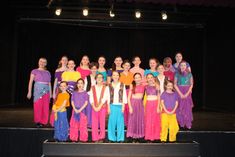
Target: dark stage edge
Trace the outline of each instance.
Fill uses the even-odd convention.
[[[48,139],[53,142],[53,128],[24,128],[0,127],[0,157],[41,157],[43,154],[43,142]],[[188,143],[188,141],[197,141],[200,145],[200,157],[234,157],[235,139],[235,131],[231,131],[180,131],[177,136],[177,143]],[[120,143],[124,146],[126,146],[133,143]],[[137,147],[134,151],[140,151]],[[152,143],[161,145],[163,143]],[[141,143],[143,145],[150,143]],[[90,130],[88,134],[91,134]],[[175,144],[174,142],[169,144]],[[116,142],[115,145],[113,146],[117,146]],[[91,137],[91,135],[88,136]]]
[[[42,157],[53,157],[57,156],[66,157],[86,157],[84,156],[91,157],[146,157],[200,157],[200,145],[197,141],[187,142],[165,143],[79,143],[71,142],[73,143],[67,142],[54,142],[46,140],[43,143],[43,153]]]

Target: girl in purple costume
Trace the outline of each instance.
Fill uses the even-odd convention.
[[[181,62],[179,65],[179,72],[175,74],[175,80],[174,78],[175,84],[175,88],[177,92],[179,95],[179,106],[177,110],[177,119],[181,127],[185,127],[191,130],[193,118],[192,112],[193,104],[192,97],[193,79],[192,73],[188,70],[186,61],[181,61]]]

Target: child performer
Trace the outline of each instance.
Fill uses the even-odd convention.
[[[114,63],[112,64],[112,68],[107,71],[107,76],[108,74],[107,79],[107,84],[109,85],[112,81],[111,76],[112,78],[112,72],[115,71],[119,72],[119,73],[123,72],[122,64],[123,62],[122,58],[120,56],[116,56],[118,57],[115,57]]]
[[[154,77],[154,75],[150,73],[148,75],[147,73],[146,79],[148,84],[145,88],[146,95],[147,95],[146,99],[145,114],[145,140],[147,140],[149,142],[160,139],[161,124],[160,111],[159,102],[160,104],[160,95],[159,84]]]
[[[85,112],[89,99],[89,97],[87,93],[84,89],[84,81],[81,77],[77,82],[77,86],[75,90],[72,95],[71,101],[73,109],[72,116],[70,122],[70,137],[71,141],[78,141],[78,137],[80,140],[80,141],[85,142],[88,140],[87,120],[86,110]],[[79,131],[79,136],[78,134]]]
[[[161,98],[161,106],[162,110],[161,119],[161,129],[162,127],[161,134],[161,140],[162,142],[166,142],[167,141],[168,131],[169,129],[169,141],[171,142],[175,142],[176,140],[176,136],[179,130],[178,121],[177,123],[176,114],[176,110],[178,106],[178,98],[177,94],[174,90],[173,88],[174,86],[173,82],[169,80],[166,80],[164,86],[165,84],[165,91],[162,93]]]
[[[172,65],[172,59],[170,57],[166,57],[166,59],[165,57],[163,61],[164,71],[165,69],[164,74],[167,78],[168,76],[168,80],[170,80],[174,82],[174,78],[175,70],[173,66]]]
[[[89,96],[90,94],[91,87],[95,85],[96,84],[96,80],[95,78],[97,73],[98,63],[94,62],[91,62],[90,66],[91,72],[91,74],[87,76],[86,77],[84,81],[85,81],[84,90],[86,90],[88,93]],[[92,107],[90,103],[90,102],[89,100],[87,107],[88,108],[90,108],[86,110],[91,112],[90,113],[86,113],[88,116],[88,127],[91,128],[92,126]]]
[[[100,56],[98,59],[98,69],[97,74],[100,73],[103,75],[104,79],[104,83],[106,83],[107,79],[107,72],[105,68],[105,66],[106,60],[104,56]]]
[[[67,70],[67,66],[68,60],[67,56],[62,56],[61,61],[60,59],[58,67],[55,72],[55,76],[53,88],[53,99],[55,103],[56,99],[56,98],[59,92],[59,88],[58,88],[60,84],[61,80],[62,82],[62,77],[61,77],[63,72]],[[52,109],[50,117],[50,123],[53,128],[54,125],[54,113]]]
[[[28,91],[27,98],[30,99],[32,95],[32,91],[33,81],[34,83],[34,88],[33,92],[34,100],[34,122],[35,122],[37,127],[42,127],[42,126],[47,124],[48,123],[49,113],[49,107],[50,99],[52,95],[51,90],[51,76],[50,72],[46,70],[47,61],[46,58],[40,58],[38,62],[38,68],[31,71],[30,78],[28,85]]]
[[[164,75],[164,69],[163,65],[160,64],[157,68],[157,70],[159,74],[156,78],[158,81],[160,85],[160,96],[164,91],[164,84],[165,80],[169,79]]]
[[[58,89],[59,85],[62,80],[62,73],[68,69],[67,67],[68,61],[68,60],[67,56],[63,56],[59,62],[58,68],[56,69],[55,74],[55,78],[53,88],[53,99],[56,99],[56,97],[58,93]]]
[[[176,61],[173,65],[174,68],[177,73],[179,69],[179,65],[180,63],[183,59],[183,57],[182,52],[178,51],[175,56],[175,61]],[[189,63],[187,62],[186,61],[187,69],[190,73],[191,72],[191,68]]]
[[[53,106],[52,109],[55,115],[54,128],[54,139],[60,141],[67,141],[68,135],[69,125],[67,119],[66,105],[67,106],[69,106],[69,100],[70,96],[66,91],[68,86],[67,82],[63,81],[61,81],[59,87],[62,93],[59,93]]]
[[[186,61],[182,61],[179,65],[180,69],[175,75],[175,88],[180,97],[179,100],[179,106],[177,110],[177,117],[180,127],[185,127],[189,129],[191,129],[193,118],[192,111],[193,105],[194,107],[193,103],[191,93],[192,95],[193,82],[193,78],[192,74],[187,67],[187,63]]]
[[[108,122],[108,137],[109,141],[113,142],[117,141],[118,142],[123,142],[124,140],[124,119],[123,115],[124,109],[124,104],[128,103],[127,102],[127,98],[125,85],[119,82],[120,75],[117,71],[113,71],[112,74],[112,82],[109,86],[110,96],[110,103],[108,106],[109,119]],[[117,136],[116,134],[117,131]]]
[[[133,73],[130,72],[131,63],[127,60],[126,59],[123,63],[123,65],[122,65],[124,70],[121,74],[120,72],[120,77],[119,81],[125,85],[127,93],[127,95],[128,97],[129,87],[132,83],[133,81]],[[124,117],[124,123],[126,127],[128,124],[128,117],[129,111],[128,104],[125,104]]]
[[[84,80],[85,81],[84,90],[86,90],[88,92],[90,91],[91,87],[95,85],[96,83],[96,79],[95,79],[97,72],[98,67],[98,63],[94,62],[91,62],[90,66],[91,72],[91,74],[87,76],[86,77]]]
[[[80,66],[77,67],[76,70],[77,71],[81,74],[81,78],[85,79],[85,77],[91,74],[91,72],[89,68],[90,60],[89,62],[89,57],[86,55],[85,54],[82,58],[81,63],[80,61]]]
[[[127,132],[127,137],[130,137],[134,139],[134,142],[137,142],[137,140],[144,137],[144,112],[143,97],[145,88],[144,85],[141,84],[142,79],[142,75],[139,73],[135,73],[134,76],[134,80],[130,86],[130,88],[128,96],[129,114]]]
[[[75,66],[76,66],[73,60],[69,60],[68,63],[68,67],[67,71],[66,71],[62,73],[62,81],[66,81],[68,83],[68,87],[67,90],[70,95],[72,95],[73,92],[76,86],[76,83],[79,78],[81,78],[81,77],[80,73],[74,70]],[[70,104],[68,107],[67,105],[67,114],[68,122],[70,122],[71,115],[72,111],[72,107]],[[70,103],[71,105],[71,96],[70,98]]]
[[[146,75],[150,73],[153,74],[154,78],[155,77],[159,74],[157,71],[157,66],[159,65],[159,61],[155,58],[150,58],[149,61],[149,65],[150,69],[146,69],[144,72],[144,76],[148,76]]]
[[[139,56],[135,56],[134,58],[133,56],[132,62],[134,65],[134,67],[130,69],[130,72],[134,73],[132,74],[139,73],[140,73],[143,80],[144,76],[144,68],[143,70],[140,66],[141,62],[141,60]]]
[[[103,141],[105,138],[105,124],[107,109],[107,105],[109,102],[110,97],[109,92],[109,88],[104,85],[103,82],[103,75],[101,74],[97,74],[95,78],[96,80],[96,85],[95,85],[91,87],[90,96],[90,101],[92,108],[92,141],[99,142],[103,142]]]

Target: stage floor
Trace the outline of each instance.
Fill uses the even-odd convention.
[[[235,113],[218,112],[212,111],[198,110],[193,112],[194,119],[192,129],[190,130],[195,131],[235,131]],[[12,106],[8,107],[1,107],[0,110],[0,127],[12,127],[31,128],[35,128],[35,124],[33,122],[33,110],[32,106],[28,107],[22,106],[19,107]],[[50,128],[52,127],[48,124],[45,128]]]

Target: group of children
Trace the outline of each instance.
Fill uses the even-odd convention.
[[[135,142],[143,139],[148,142],[159,140],[163,142],[169,141],[172,142],[176,141],[176,136],[179,130],[179,125],[183,128],[191,128],[193,119],[192,110],[193,104],[192,97],[193,79],[190,66],[187,62],[182,59],[182,53],[176,53],[176,63],[172,66],[172,61],[170,57],[166,57],[161,65],[156,58],[150,58],[149,63],[150,69],[143,70],[140,66],[141,62],[140,57],[136,56],[132,61],[135,67],[131,68],[131,63],[127,60],[123,61],[121,57],[116,57],[112,68],[108,70],[105,69],[105,57],[100,56],[97,63],[94,62],[90,63],[88,56],[83,56],[79,67],[75,70],[75,64],[73,60],[69,60],[65,55],[61,58],[59,66],[55,73],[55,79],[52,93],[50,81],[51,77],[50,73],[46,69],[46,58],[40,58],[38,63],[39,67],[31,71],[27,98],[31,98],[32,85],[34,80],[34,121],[38,127],[40,127],[47,124],[49,117],[49,108],[50,96],[54,99],[50,120],[51,125],[54,126],[54,138],[59,141],[68,141],[66,140],[88,142],[88,128],[91,128],[92,135],[91,139],[95,142],[103,142],[106,137],[105,129],[107,128],[108,138],[109,142],[122,142],[127,138]],[[126,126],[126,135],[124,131]]]

